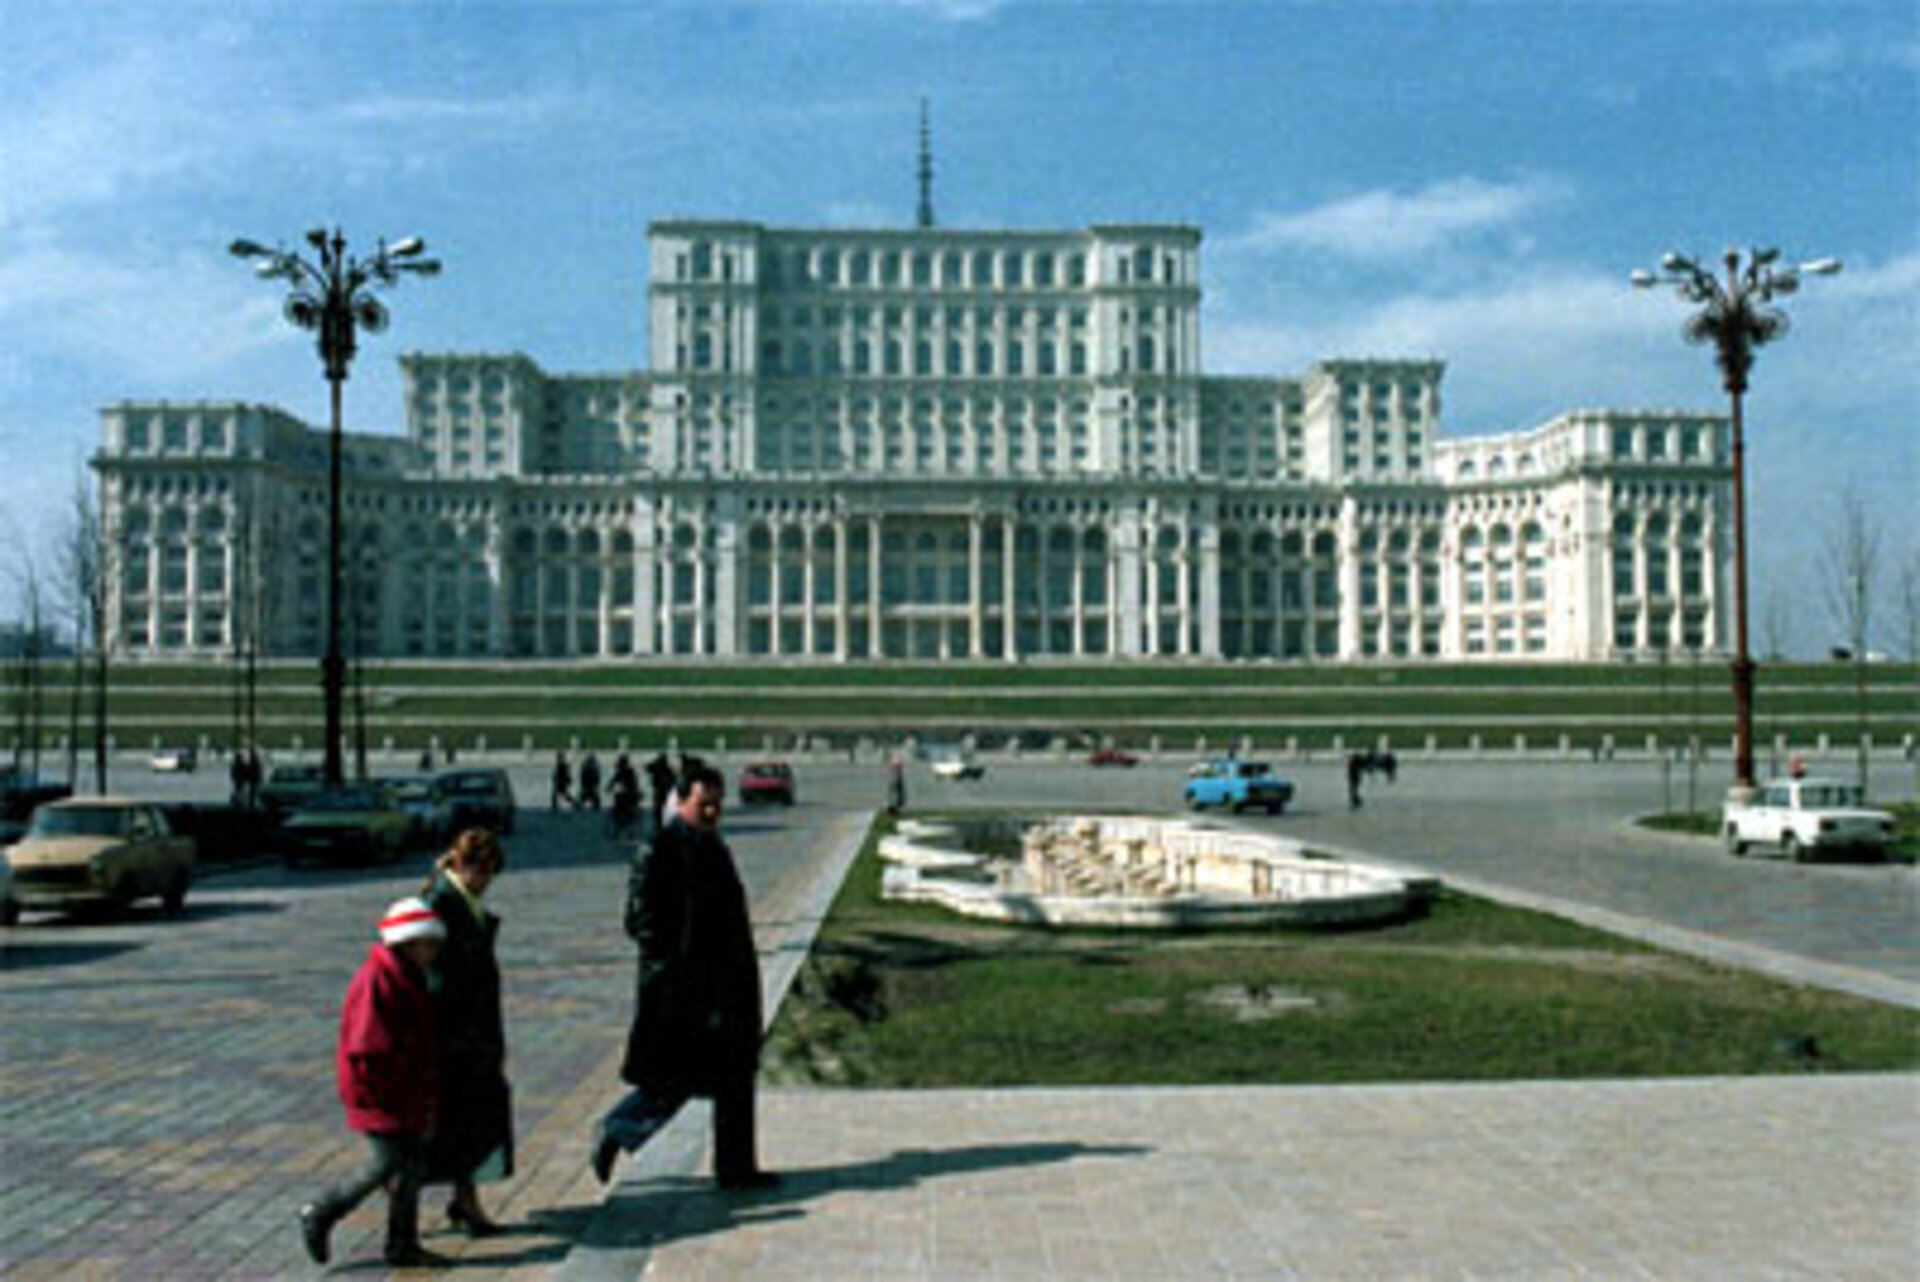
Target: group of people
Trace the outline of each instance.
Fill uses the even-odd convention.
[[[304,1247],[316,1264],[328,1263],[332,1228],[378,1188],[388,1193],[385,1261],[398,1268],[437,1263],[420,1243],[419,1206],[423,1185],[451,1183],[448,1225],[476,1237],[502,1231],[480,1204],[478,1186],[513,1174],[513,1127],[496,941],[501,920],[482,901],[505,865],[506,852],[494,832],[476,827],[458,835],[420,894],[391,904],[379,924],[379,940],[352,979],[343,1005],[336,1057],[337,1088],[351,1129],[365,1136],[369,1157],[362,1169],[299,1210]],[[671,779],[660,794],[661,821],[634,858],[624,909],[624,927],[639,953],[634,1012],[621,1072],[631,1090],[596,1128],[591,1167],[604,1184],[621,1154],[637,1150],[692,1097],[713,1098],[714,1172],[723,1189],[763,1189],[778,1182],[756,1159],[754,1091],[762,1024],[761,985],[745,891],[719,827],[725,792],[724,777],[698,759],[684,758],[678,773],[660,759]]]
[[[1384,774],[1390,784],[1397,778],[1397,756],[1390,750],[1367,749],[1348,754],[1345,767],[1350,810],[1362,807],[1361,782],[1367,774],[1376,772]]]

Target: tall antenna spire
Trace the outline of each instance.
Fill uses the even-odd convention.
[[[917,224],[920,228],[932,228],[935,224],[932,197],[933,166],[932,162],[928,100],[923,96],[921,103],[919,160],[918,167],[919,201]]]

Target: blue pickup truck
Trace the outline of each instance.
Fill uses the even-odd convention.
[[[1186,805],[1195,810],[1211,806],[1226,807],[1236,811],[1248,809],[1265,809],[1271,814],[1281,814],[1294,794],[1294,787],[1291,782],[1273,773],[1266,763],[1224,758],[1203,763],[1194,770],[1185,784],[1184,794]]]

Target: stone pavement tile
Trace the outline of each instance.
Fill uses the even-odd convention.
[[[721,1217],[655,1244],[648,1275],[666,1281],[705,1276],[801,1276],[892,1277],[1613,1277],[1893,1276],[1920,1257],[1920,1172],[1910,1159],[1920,1141],[1920,1095],[1911,1076],[1479,1086],[867,1093],[769,1092],[763,1098],[764,1145],[791,1182],[749,1227]]]

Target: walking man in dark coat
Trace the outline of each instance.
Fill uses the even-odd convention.
[[[600,1124],[591,1162],[600,1181],[608,1181],[619,1153],[636,1151],[693,1096],[713,1098],[714,1172],[722,1189],[770,1188],[778,1178],[758,1167],[755,1137],[755,1081],[762,1028],[761,984],[745,891],[718,828],[726,784],[716,770],[696,764],[680,778],[676,808],[632,868],[624,924],[639,950],[635,1010],[621,1076],[635,1088]]]

